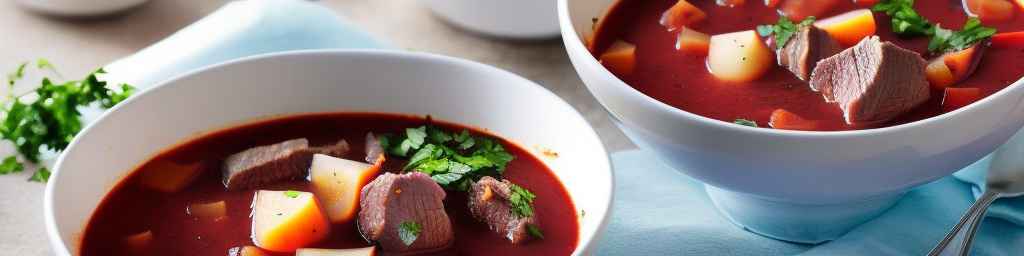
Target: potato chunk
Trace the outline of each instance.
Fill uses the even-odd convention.
[[[716,35],[711,37],[709,46],[708,67],[711,73],[716,77],[724,81],[737,82],[743,82],[755,80],[759,78],[769,70],[773,64],[773,56],[772,52],[761,40],[757,33],[752,30]]]
[[[200,163],[185,164],[181,164],[167,160],[158,160],[144,167],[139,175],[138,180],[144,187],[167,193],[172,193],[180,191],[193,182],[199,175],[202,169]]]
[[[371,256],[376,255],[376,249],[373,245],[369,247],[361,248],[339,249],[322,249],[304,248],[300,249],[296,252],[296,256]]]
[[[190,215],[205,220],[209,220],[218,221],[226,217],[227,210],[226,209],[226,203],[223,201],[216,201],[218,202],[204,203],[194,203],[190,204],[186,209],[186,213]]]
[[[253,211],[252,237],[256,246],[268,250],[278,252],[293,252],[297,249],[310,245],[325,238],[329,232],[330,224],[319,203],[312,193],[295,191],[279,191],[261,190],[256,193]]]
[[[342,223],[352,220],[358,211],[359,201],[358,197],[363,186],[370,182],[377,174],[383,161],[379,161],[373,165],[319,154],[315,154],[310,169],[310,178],[313,192],[323,205],[328,217],[332,223]]]

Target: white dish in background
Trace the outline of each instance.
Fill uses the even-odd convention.
[[[41,13],[58,16],[77,17],[101,16],[112,14],[132,8],[144,4],[150,0],[14,0],[18,3],[28,9]]]
[[[78,250],[80,235],[101,199],[130,171],[156,154],[198,135],[269,117],[312,112],[377,112],[431,115],[437,119],[486,129],[532,150],[539,146],[558,152],[558,158],[541,157],[567,189],[578,211],[587,212],[580,219],[578,245],[573,255],[588,255],[606,224],[612,197],[612,175],[608,157],[597,135],[581,115],[565,102],[539,85],[507,72],[475,62],[429,54],[368,50],[346,50],[342,51],[302,51],[251,57],[215,66],[178,77],[133,97],[117,106],[81,132],[59,159],[47,187],[44,202],[46,225],[51,244],[58,255],[70,255]]]
[[[559,28],[556,4],[556,0],[420,0],[425,4],[436,14],[454,25],[473,32],[499,37],[523,39],[537,39],[552,38],[559,35]]]
[[[763,235],[790,241],[814,243],[830,240],[884,211],[911,188],[946,176],[978,160],[1002,144],[1024,125],[1024,82],[1018,81],[1001,91],[967,107],[929,119],[891,127],[858,131],[824,132],[791,131],[746,127],[699,116],[663,103],[638,91],[615,76],[601,65],[585,47],[583,37],[591,34],[592,18],[601,17],[616,0],[559,0],[559,15],[564,43],[571,60],[583,82],[637,146],[654,153],[673,168],[707,184],[709,195],[718,208],[734,222]]]

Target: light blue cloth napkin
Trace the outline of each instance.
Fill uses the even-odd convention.
[[[721,216],[709,200],[701,183],[673,170],[648,153],[641,151],[625,151],[612,155],[616,181],[616,192],[611,222],[597,254],[602,255],[924,255],[942,238],[974,200],[972,191],[974,184],[950,177],[928,184],[910,192],[896,205],[881,216],[864,224],[836,240],[818,245],[795,244],[771,239],[744,231]],[[1019,198],[1005,201],[999,201],[983,224],[975,245],[974,255],[1024,255],[1024,226],[1016,225],[1024,222],[1024,212]],[[987,161],[983,160],[959,172],[956,176],[970,176],[977,182],[987,166]]]

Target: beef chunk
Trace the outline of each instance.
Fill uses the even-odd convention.
[[[886,42],[882,43],[876,35],[863,40],[855,46],[845,50],[836,55],[820,61],[811,76],[810,85],[813,90],[821,92],[827,102],[837,102],[844,113],[846,123],[854,125],[871,125],[890,120],[925,102],[930,96],[929,86],[925,76],[926,61],[917,53]]]
[[[308,171],[313,154],[324,154],[338,157],[345,154],[350,150],[347,142],[342,140],[333,145],[321,147],[310,147],[307,139],[302,138],[285,141],[275,144],[255,147],[230,156],[223,162],[223,183],[230,190],[250,189],[280,181],[302,177]]]
[[[453,241],[453,232],[451,223],[442,202],[446,195],[443,189],[427,175],[419,172],[412,172],[404,174],[384,173],[363,188],[361,194],[357,225],[362,236],[368,240],[377,242],[384,251],[403,254],[429,252],[440,250],[449,247]],[[400,229],[403,223],[413,223],[421,228],[417,238],[407,245],[401,238]]]
[[[839,43],[832,38],[827,32],[812,25],[808,25],[801,28],[785,45],[778,53],[777,56],[779,65],[784,66],[801,80],[808,80],[813,69],[820,60],[830,57],[840,52],[842,49]]]
[[[528,226],[537,224],[536,215],[531,215],[527,217],[515,215],[511,208],[509,198],[512,193],[511,190],[512,183],[506,180],[499,181],[490,177],[483,177],[477,182],[473,184],[470,190],[468,203],[470,211],[475,218],[487,224],[492,230],[508,239],[514,244],[529,240],[530,238]]]

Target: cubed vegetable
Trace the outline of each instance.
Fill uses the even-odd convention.
[[[940,90],[944,89],[949,86],[955,84],[957,81],[952,72],[946,64],[944,58],[940,57],[930,62],[926,67],[926,77],[933,89]]]
[[[376,175],[380,169],[381,161],[374,165],[320,154],[315,154],[310,169],[310,179],[313,192],[324,205],[324,210],[332,223],[340,223],[347,222],[353,219],[358,211],[359,203],[358,197],[363,186],[370,182]]]
[[[736,7],[741,6],[745,4],[745,0],[716,0],[716,4],[720,6],[731,7]]]
[[[820,122],[805,119],[793,113],[783,109],[776,109],[771,113],[769,124],[773,129],[792,130],[796,130],[811,131],[820,129]]]
[[[991,41],[991,46],[995,48],[1002,48],[1017,47],[1024,46],[1024,30],[1019,32],[1015,32],[999,33],[992,36]]]
[[[619,40],[613,43],[605,53],[600,56],[600,62],[613,73],[617,75],[628,75],[632,74],[635,68],[636,58],[636,46],[630,43]]]
[[[853,46],[860,42],[864,38],[876,34],[876,25],[874,17],[871,10],[867,9],[860,9],[817,21],[814,25],[829,33],[832,38],[836,40],[845,47]]]
[[[942,103],[942,107],[943,111],[948,112],[964,107],[981,99],[981,93],[979,88],[956,88],[950,87],[945,89],[945,92]]]
[[[878,0],[854,0],[854,3],[862,7],[871,7],[878,3],[880,1]]]
[[[1008,0],[964,0],[963,2],[968,15],[977,17],[984,22],[997,22],[1006,21],[1012,19],[1015,13],[1015,5]]]
[[[661,15],[660,24],[667,28],[670,31],[674,31],[701,21],[707,17],[706,13],[690,3],[686,0],[680,0],[668,10]]]
[[[244,246],[242,247],[236,247],[229,249],[229,256],[271,256],[261,249],[257,247],[253,246]]]
[[[984,50],[983,47],[987,47],[979,44],[956,52],[947,53],[942,56],[946,65],[952,73],[956,81],[961,81],[969,76],[973,72],[981,58]]]
[[[714,76],[724,81],[741,82],[756,80],[772,67],[774,62],[773,53],[753,30],[716,35],[710,38],[709,53],[707,61],[709,70]]]
[[[810,16],[821,17],[835,8],[840,0],[787,0],[782,3],[780,10],[782,14],[792,20],[803,20]]]
[[[137,254],[143,254],[148,251],[153,241],[154,237],[153,232],[149,230],[142,232],[125,237],[123,241],[126,249],[130,252]]]
[[[280,191],[260,190],[256,194],[253,210],[252,236],[255,245],[263,249],[276,252],[293,252],[299,248],[306,247],[327,237],[330,230],[330,223],[313,193],[294,191]]]
[[[193,182],[198,177],[202,170],[201,165],[197,163],[189,164],[181,164],[166,160],[157,160],[144,167],[143,171],[139,175],[138,180],[144,187],[167,193],[171,193],[180,191]]]
[[[296,252],[296,256],[371,256],[376,255],[376,249],[373,245],[369,247],[362,248],[342,249],[318,249],[306,248],[300,249]]]
[[[219,221],[220,220],[227,217],[226,203],[223,201],[216,201],[218,202],[204,203],[195,203],[189,204],[186,209],[186,213],[192,216],[205,220]]]
[[[781,0],[764,0],[765,6],[775,8],[773,7],[777,7],[781,2]]]
[[[688,54],[691,54],[703,56],[707,56],[710,40],[710,36],[692,29],[684,27],[680,32],[676,44],[676,49]]]

